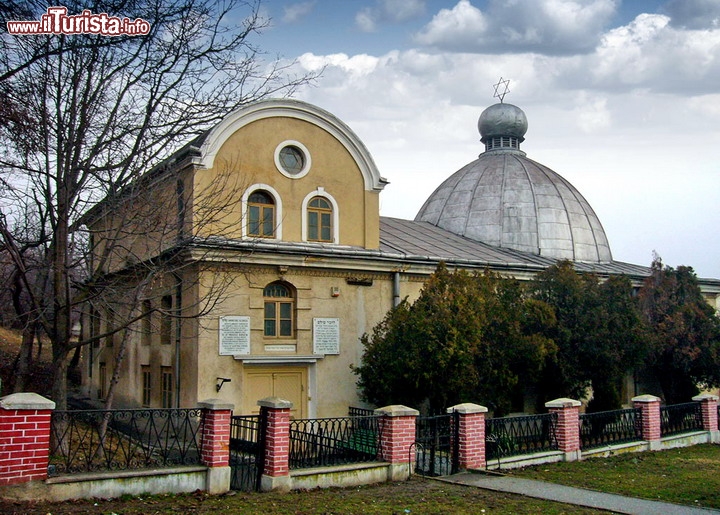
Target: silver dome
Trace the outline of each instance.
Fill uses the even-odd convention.
[[[478,129],[482,136],[481,140],[484,144],[489,138],[506,136],[518,138],[521,143],[524,139],[524,136],[527,131],[528,125],[525,113],[518,107],[511,104],[499,103],[485,109],[478,120]]]
[[[521,109],[507,104],[498,104],[484,111],[478,124],[488,150],[443,182],[427,200],[418,213],[414,220],[428,222],[458,235],[499,247],[515,249],[546,257],[584,262],[611,262],[612,257],[607,238],[598,217],[583,196],[565,179],[547,167],[528,158],[519,149],[527,124]],[[485,116],[490,109],[501,117]],[[513,109],[499,109],[495,106],[508,106]],[[497,127],[505,127],[505,131],[496,131]]]

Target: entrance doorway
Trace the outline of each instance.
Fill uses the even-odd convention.
[[[259,414],[258,400],[269,397],[278,397],[292,402],[293,406],[290,411],[290,417],[297,419],[306,418],[308,413],[307,368],[303,367],[278,366],[272,367],[246,367],[243,386],[243,413]]]

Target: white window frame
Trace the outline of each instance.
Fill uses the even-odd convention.
[[[248,235],[248,199],[251,194],[258,190],[263,190],[272,196],[275,203],[275,221],[276,225],[275,230],[275,237],[271,238],[263,238],[261,239],[273,241],[282,239],[282,218],[283,214],[281,197],[277,191],[267,184],[257,183],[246,189],[241,200],[242,211],[241,215],[242,235],[242,239],[255,239],[259,237]]]
[[[274,159],[275,165],[279,172],[290,179],[299,179],[305,176],[309,173],[312,163],[311,156],[309,151],[306,146],[299,142],[294,140],[287,140],[280,143],[276,148],[274,152]],[[298,148],[303,153],[304,161],[304,166],[299,172],[294,174],[287,171],[283,166],[280,160],[280,153],[282,149],[289,146],[293,146]]]
[[[332,205],[333,227],[332,244],[338,244],[340,240],[339,233],[339,207],[333,196],[326,192],[323,187],[318,187],[315,191],[311,192],[303,199],[301,220],[302,226],[301,238],[303,242],[308,242],[308,206],[310,201],[316,197],[321,197],[328,201]],[[323,242],[327,244],[331,242]]]

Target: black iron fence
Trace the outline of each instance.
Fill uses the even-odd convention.
[[[51,443],[49,469],[49,476],[72,473],[152,468],[180,465],[196,465],[201,463],[200,450],[200,430],[202,409],[126,409],[122,410],[88,410],[54,411],[51,420]]]
[[[306,468],[375,461],[377,457],[379,447],[378,416],[352,416],[341,418],[306,419],[290,420],[290,444],[289,467],[293,469]]]
[[[660,410],[661,420],[661,436],[667,436],[689,432],[703,429],[701,407],[700,402],[691,402],[666,406],[661,406]]]
[[[348,407],[348,416],[353,417],[369,417],[374,416],[374,409],[361,408],[357,407]]]
[[[259,490],[265,449],[265,412],[261,410],[261,415],[235,416],[231,417],[230,447],[231,489],[250,492]]]
[[[230,444],[232,450],[245,451],[249,449],[254,450],[260,438],[261,430],[261,419],[259,415],[247,415],[243,416],[231,416],[231,423]]]
[[[416,419],[415,464],[415,472],[421,475],[434,477],[452,474],[457,472],[459,468],[459,412],[454,412],[449,414],[420,417]]]
[[[637,408],[580,414],[580,433],[581,449],[589,449],[607,445],[624,443],[642,440],[642,428],[641,409]]]
[[[557,450],[558,448],[555,428],[557,423],[557,414],[541,414],[537,415],[497,418],[486,420],[486,460],[490,460],[510,456]]]

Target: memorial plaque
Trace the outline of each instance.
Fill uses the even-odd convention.
[[[246,316],[228,316],[224,317],[220,317],[219,326],[219,355],[245,355],[250,354],[250,317]]]
[[[313,350],[314,354],[339,354],[340,337],[339,318],[313,318]]]

